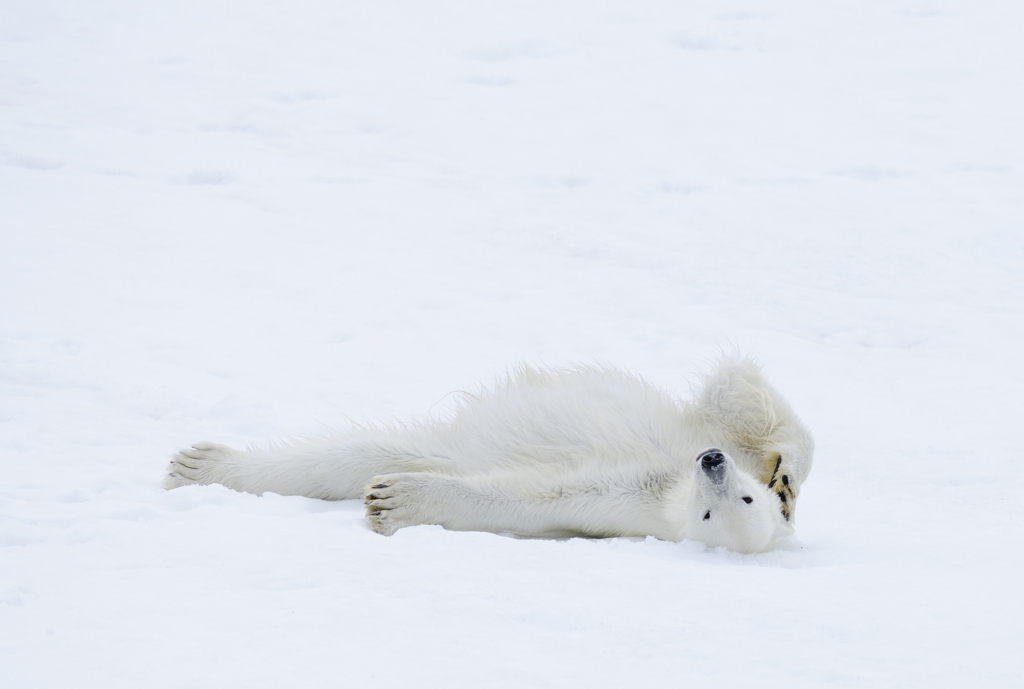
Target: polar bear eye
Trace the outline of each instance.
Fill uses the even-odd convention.
[[[744,496],[742,499],[745,503],[749,504],[753,502],[752,498],[748,496]]]
[[[708,510],[705,515],[704,514],[703,520],[709,520],[711,515],[710,514],[710,510]]]

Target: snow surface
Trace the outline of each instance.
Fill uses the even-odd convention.
[[[162,2],[7,0],[0,11],[0,687],[48,687],[813,687],[1010,686],[1022,680],[1022,449],[1024,302],[1023,4],[990,0],[615,2]],[[444,415],[451,391],[472,389],[517,362],[603,361],[636,371],[681,396],[707,358],[732,345],[753,353],[817,436],[817,457],[799,504],[798,548],[755,556],[646,539],[540,541],[417,527],[385,539],[369,531],[358,503],[237,494],[217,486],[163,492],[158,486],[171,451],[203,438],[241,446],[366,420]]]

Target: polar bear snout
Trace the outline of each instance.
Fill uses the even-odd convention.
[[[723,452],[715,448],[711,448],[700,455],[698,459],[701,469],[707,477],[716,483],[720,483],[724,480],[727,468],[727,463]]]
[[[702,453],[698,458],[703,467],[716,467],[722,464],[725,460],[724,453],[720,450],[716,448],[710,448]]]

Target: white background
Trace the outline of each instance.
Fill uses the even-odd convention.
[[[7,0],[0,7],[0,678],[4,689],[44,687],[816,687],[1009,686],[1021,677],[1024,470],[1021,465],[1024,311],[1023,7],[1014,1],[700,2],[63,2]],[[817,437],[817,457],[798,506],[798,549],[753,556],[647,539],[532,541],[418,526],[386,539],[369,532],[358,503],[237,494],[217,486],[163,492],[158,486],[171,451],[201,439],[243,446],[365,421],[444,416],[453,390],[471,390],[516,363],[605,362],[636,371],[679,395],[721,347],[753,353]]]

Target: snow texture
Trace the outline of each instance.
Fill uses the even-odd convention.
[[[1021,678],[1022,605],[1024,252],[1023,4],[993,0],[614,2],[163,2],[7,0],[0,14],[0,687],[169,687],[878,687],[1011,686]],[[815,467],[802,490],[795,546],[756,556],[653,540],[528,540],[415,526],[386,539],[369,531],[360,503],[238,494],[220,486],[160,490],[170,453],[199,439],[241,446],[367,421],[444,416],[456,391],[470,391],[517,363],[605,362],[638,372],[680,397],[719,347],[753,353],[816,437]]]

